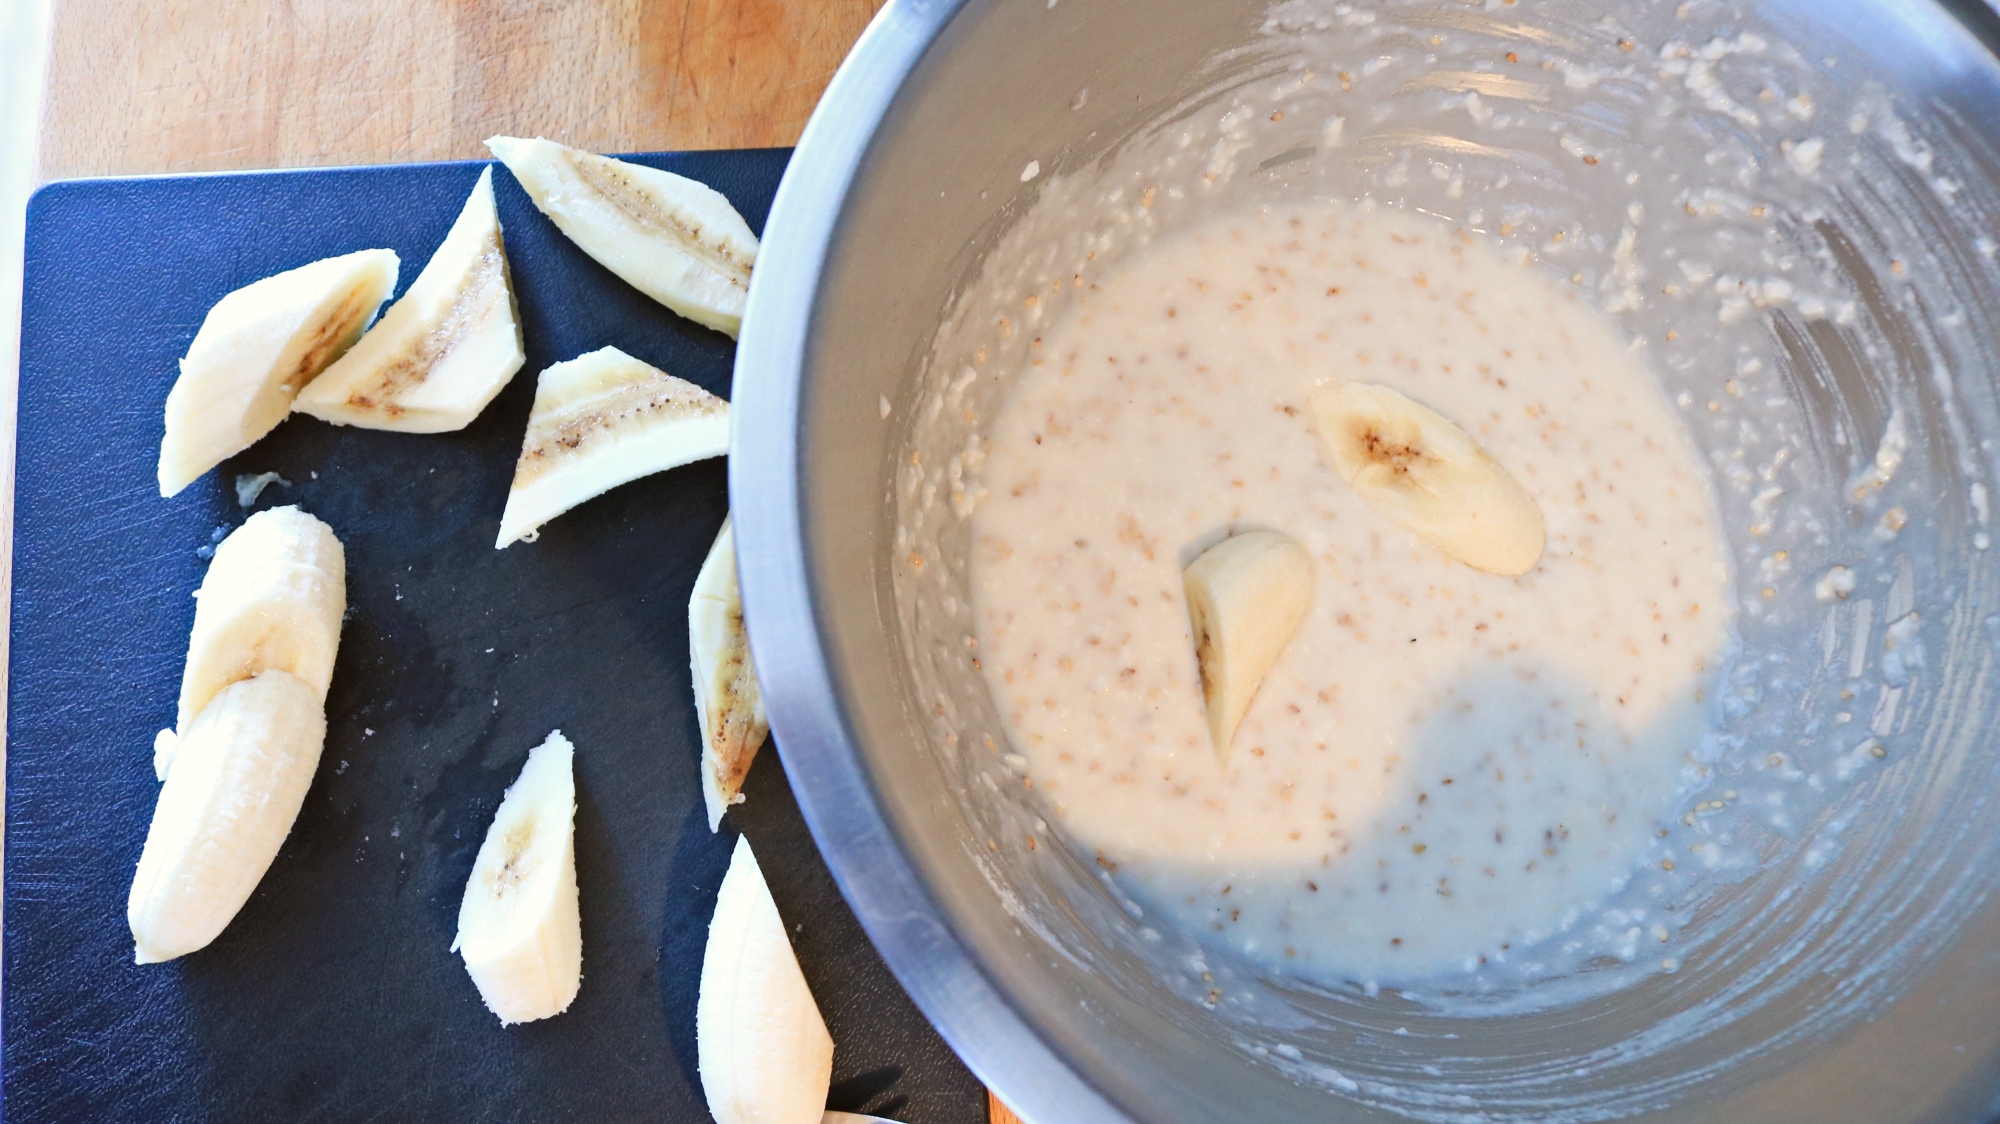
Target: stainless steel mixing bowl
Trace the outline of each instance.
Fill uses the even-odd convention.
[[[1551,0],[1321,5],[1278,17],[1246,0],[891,0],[838,75],[803,137],[771,213],[738,355],[731,488],[747,616],[779,752],[816,839],[854,909],[912,996],[981,1078],[1032,1121],[1520,1120],[1961,1121],[2000,1115],[2000,818],[1994,637],[2000,578],[1985,531],[2000,383],[2000,64],[2000,17],[1973,0],[1952,8],[1877,0],[1585,4]],[[1524,113],[1549,114],[1544,140],[1504,151],[1468,130],[1507,90],[1420,74],[1374,96],[1349,94],[1340,144],[1319,120],[1228,151],[1244,199],[1296,191],[1370,195],[1492,229],[1501,203],[1603,232],[1577,260],[1575,281],[1607,293],[1676,276],[1645,248],[1698,233],[1642,224],[1618,187],[1588,187],[1563,153],[1664,178],[1742,163],[1741,183],[1777,184],[1766,255],[1817,296],[1724,275],[1703,333],[1739,349],[1661,368],[1716,465],[1745,607],[1742,659],[1721,685],[1712,781],[1823,789],[1803,822],[1750,818],[1731,829],[1759,842],[1764,867],[1716,880],[1689,902],[1685,967],[1537,1003],[1297,986],[1238,973],[1228,986],[1265,1004],[1248,1014],[1186,988],[1187,941],[1150,931],[1112,884],[1038,824],[1035,805],[975,743],[994,730],[976,682],[948,669],[964,569],[939,562],[936,592],[897,575],[914,447],[966,294],[1050,181],[1110,165],[1286,73],[1294,40],[1364,33],[1423,63],[1424,51],[1561,57]],[[1783,44],[1822,106],[1794,105],[1795,134],[1762,136],[1755,84],[1730,92],[1732,51],[1767,64]],[[1815,607],[1811,572],[1839,559],[1864,572],[1852,600]],[[1772,504],[1794,504],[1796,577],[1765,544]],[[1728,452],[1792,434],[1790,467],[1732,464]],[[1684,187],[1673,198],[1693,222],[1745,201]],[[1732,378],[1770,387],[1768,414],[1731,416]],[[1923,640],[1890,662],[1877,643],[1892,618]],[[1871,470],[1900,469],[1893,513],[1866,494]],[[1753,590],[1764,581],[1797,612],[1760,615]],[[1879,739],[1830,741],[1854,710]],[[1639,258],[1617,244],[1624,213],[1641,232]],[[1656,327],[1636,299],[1623,312],[1635,333]]]

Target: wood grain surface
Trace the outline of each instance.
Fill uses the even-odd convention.
[[[599,151],[782,146],[794,142],[826,83],[881,1],[877,0],[55,0],[39,178],[372,163],[482,157],[484,137],[499,133],[542,135]]]
[[[1023,1124],[1019,1117],[1003,1102],[989,1090],[988,1096],[990,1124]]]

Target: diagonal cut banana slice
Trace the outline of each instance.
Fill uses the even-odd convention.
[[[225,686],[268,669],[286,670],[304,683],[322,705],[331,680],[346,605],[344,550],[328,525],[291,505],[257,512],[219,544],[199,591],[180,695],[176,728],[184,738],[192,721]],[[162,754],[156,745],[156,762],[163,771],[174,755],[171,746]]]
[[[518,778],[505,794],[477,856],[462,900],[453,952],[460,954],[487,1007],[506,1025],[546,1018],[565,1011],[578,993],[581,975],[581,940],[574,846],[573,745],[557,730],[531,752]]]
[[[298,395],[296,409],[327,421],[366,428],[422,433],[459,430],[476,418],[526,361],[489,167],[484,171],[446,237],[409,289],[359,342]]]
[[[394,252],[380,248],[322,260],[263,279],[227,294],[209,311],[180,364],[179,375],[167,398],[158,476],[162,496],[172,496],[225,459],[251,446],[286,417],[297,394],[354,344],[396,284],[400,261]]]
[[[815,1124],[822,1119],[830,1083],[833,1043],[798,964],[782,921],[747,839],[739,837],[718,896],[705,952],[696,1011],[698,1070],[707,1103],[717,1124]]]
[[[243,906],[277,854],[301,808],[321,752],[325,731],[321,692],[286,671],[270,669],[222,688],[181,732],[172,768],[161,790],[128,899],[128,921],[135,940],[136,963],[171,960],[204,947],[218,936]]]
[[[497,549],[533,535],[542,524],[581,503],[625,482],[692,462],[727,454],[729,441],[728,403],[687,381],[673,377],[610,346],[543,370],[496,542]]]
[[[1235,535],[1208,549],[1184,570],[1184,582],[1209,729],[1219,760],[1226,761],[1231,740],[1267,674],[1286,648],[1311,605],[1313,578],[1309,554],[1294,540],[1276,532],[1258,530]]]
[[[571,240],[609,270],[676,313],[733,337],[737,335],[758,247],[757,237],[725,197],[703,184],[675,174],[574,149],[546,140],[495,136],[485,142],[497,158],[508,167],[536,205]]]
[[[727,518],[695,581],[689,607],[691,666],[703,750],[701,764],[702,788],[711,831],[717,830],[727,807],[742,802],[741,787],[755,756],[769,733],[759,686],[749,652],[736,569],[731,522]]]
[[[1432,410],[1385,386],[1347,381],[1315,392],[1311,401],[1318,427],[1338,472],[1373,511],[1469,566],[1504,576],[1521,576],[1536,567],[1545,545],[1544,519],[1538,506],[1517,481],[1462,429]]]

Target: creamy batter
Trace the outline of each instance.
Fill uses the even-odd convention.
[[[1084,284],[1068,314],[1046,328],[991,432],[973,569],[980,660],[1013,746],[1066,835],[1098,856],[1148,908],[1262,963],[1323,980],[1395,981],[1481,964],[1570,926],[1622,883],[1676,807],[1708,713],[1703,700],[1728,632],[1729,579],[1708,483],[1695,450],[1632,346],[1572,292],[1465,231],[1407,214],[1319,203],[1236,212],[1164,239]],[[1516,580],[1469,569],[1373,513],[1336,475],[1306,406],[1315,388],[1345,378],[1389,385],[1447,416],[1478,440],[1541,505],[1549,540],[1538,568]],[[1181,576],[1185,563],[1225,534],[1269,527],[1298,539],[1314,559],[1315,603],[1219,762],[1206,730]]]

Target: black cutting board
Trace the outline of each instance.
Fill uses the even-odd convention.
[[[631,290],[560,235],[501,168],[494,177],[526,342],[528,365],[477,421],[459,433],[419,436],[344,429],[298,416],[170,501],[157,495],[155,469],[164,397],[205,310],[232,288],[317,258],[376,246],[397,251],[405,289],[443,236],[483,167],[481,163],[57,183],[35,196],[28,215],[14,545],[0,1094],[10,1121],[707,1121],[695,1065],[694,1006],[707,922],[738,829],[750,836],[837,1045],[831,1105],[926,1124],[970,1124],[984,1118],[982,1091],[897,986],[836,890],[795,807],[776,753],[766,747],[721,835],[710,834],[701,806],[686,632],[686,597],[728,506],[723,461],[696,464],[624,486],[553,521],[534,544],[492,545],[540,369],[609,344],[727,397],[734,347]],[[206,546],[247,517],[233,489],[237,473],[281,472],[257,506],[293,503],[329,522],[346,546],[350,606],[330,695],[323,761],[292,833],[253,898],[212,946],[166,965],[133,965],[126,896],[158,790],[150,764],[153,732],[170,724]],[[531,748],[558,727],[575,743],[584,969],[579,999],[555,1019],[502,1029],[449,949],[462,888],[492,812]],[[760,229],[789,153],[777,150],[638,157],[714,185]]]

